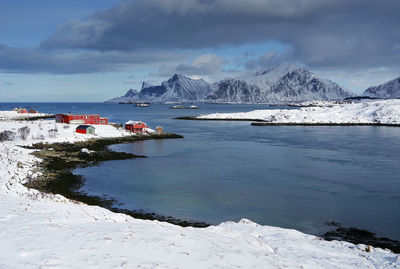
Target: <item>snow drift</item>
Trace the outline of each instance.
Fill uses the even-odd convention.
[[[197,119],[226,119],[230,120],[235,119],[249,119],[251,120],[256,119],[265,121],[270,123],[319,124],[379,124],[396,125],[400,124],[400,100],[393,100],[388,100],[351,104],[338,104],[330,106],[318,107],[309,107],[297,109],[279,109],[257,110],[248,112],[234,113],[216,113],[198,116]]]

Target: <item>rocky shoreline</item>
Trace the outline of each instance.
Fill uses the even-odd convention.
[[[200,118],[196,116],[186,116],[182,117],[177,117],[173,119],[186,120],[192,120],[209,121],[243,121],[260,122],[265,122],[264,120],[258,119],[233,119],[215,118]]]
[[[395,127],[400,127],[400,124],[393,124],[371,123],[308,123],[274,122],[268,122],[264,120],[260,119],[241,119],[219,118],[199,118],[195,116],[186,116],[184,117],[178,117],[174,119],[183,120],[188,120],[211,121],[244,121],[253,122],[249,125],[256,126],[372,126]]]
[[[47,119],[55,119],[55,115],[50,114],[50,115],[37,116],[33,116],[23,117],[15,119],[15,120],[20,121],[31,121]]]
[[[274,123],[268,122],[262,121],[264,122],[252,122],[251,125],[254,126],[374,126],[393,127],[400,127],[400,124],[392,124],[372,123]]]
[[[116,138],[104,138],[94,139],[72,143],[55,143],[51,144],[39,143],[24,148],[38,150],[31,154],[43,160],[38,166],[38,170],[43,175],[33,180],[29,180],[24,186],[35,189],[45,193],[60,194],[69,199],[91,205],[95,205],[103,207],[117,213],[123,213],[139,219],[152,220],[156,220],[166,222],[184,227],[188,226],[202,228],[210,225],[203,222],[182,220],[174,218],[170,216],[164,216],[141,210],[132,210],[124,209],[118,201],[112,198],[96,196],[90,195],[79,190],[85,183],[85,179],[79,175],[74,175],[71,171],[77,168],[95,166],[104,161],[140,158],[148,158],[145,156],[122,152],[117,152],[109,150],[107,146],[117,144],[154,139],[179,139],[184,137],[170,132],[163,134],[150,134]]]
[[[140,158],[148,158],[145,156],[122,152],[117,152],[109,150],[107,146],[115,144],[128,143],[145,140],[156,139],[176,139],[183,138],[183,136],[169,133],[169,134],[158,134],[116,138],[103,138],[77,142],[73,143],[55,143],[51,144],[41,143],[37,143],[30,146],[26,146],[23,148],[38,150],[31,153],[42,160],[38,165],[36,172],[41,172],[42,176],[29,181],[24,184],[26,187],[38,190],[45,193],[60,194],[69,199],[91,205],[95,205],[103,207],[115,213],[123,213],[139,219],[150,220],[156,220],[173,224],[183,227],[205,228],[211,225],[204,222],[183,220],[177,219],[171,216],[165,216],[141,210],[132,210],[124,209],[122,205],[116,200],[110,197],[90,195],[79,190],[85,183],[85,179],[79,175],[74,175],[71,171],[77,168],[95,166],[104,161]],[[346,228],[335,222],[329,222],[328,226],[332,226],[333,229],[322,235],[322,238],[329,241],[334,240],[345,241],[356,244],[362,244],[389,249],[396,253],[400,253],[400,242],[386,238],[379,238],[372,232],[354,227]]]

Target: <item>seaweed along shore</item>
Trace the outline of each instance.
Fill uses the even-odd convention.
[[[84,177],[72,173],[73,169],[99,165],[100,162],[112,160],[119,160],[141,158],[148,158],[145,156],[122,152],[116,152],[109,149],[109,145],[156,139],[178,139],[183,138],[183,136],[171,133],[165,133],[161,134],[157,134],[139,135],[126,137],[93,139],[72,143],[55,143],[51,144],[43,143],[37,143],[25,148],[39,150],[31,153],[42,160],[36,168],[43,174],[35,180],[29,180],[25,185],[26,187],[36,189],[45,193],[60,194],[70,199],[92,205],[100,206],[108,209],[114,212],[127,214],[135,218],[150,220],[155,220],[164,221],[184,227],[190,226],[195,227],[208,227],[209,223],[176,219],[170,216],[164,216],[153,213],[140,210],[130,210],[121,208],[121,204],[113,198],[96,196],[90,195],[79,190],[85,183]]]

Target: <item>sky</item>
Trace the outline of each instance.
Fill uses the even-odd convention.
[[[25,102],[102,101],[125,94],[128,89],[140,90],[143,81],[156,85],[177,73],[211,82],[264,70],[284,62],[291,62],[305,67],[319,76],[331,80],[356,93],[361,93],[370,86],[381,84],[400,75],[400,0],[338,0],[334,1],[318,0],[56,0],[0,0],[0,102]]]

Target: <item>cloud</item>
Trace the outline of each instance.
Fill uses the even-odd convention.
[[[285,61],[298,61],[313,69],[334,68],[341,70],[354,70],[398,67],[400,62],[400,17],[397,13],[400,9],[400,2],[396,0],[374,1],[339,0],[335,1],[317,0],[169,0],[137,0],[135,1],[123,1],[115,7],[94,13],[86,19],[67,21],[41,43],[40,48],[17,48],[0,45],[0,72],[73,74],[78,73],[108,72],[135,67],[159,68],[159,72],[150,74],[165,77],[175,73],[182,73],[191,76],[216,77],[215,72],[223,76],[246,69],[264,69]],[[284,45],[284,51],[270,51],[262,55],[249,51],[248,55],[240,57],[237,62],[226,63],[225,59],[216,55],[220,53],[226,57],[225,48],[243,48],[240,53],[249,45],[263,44],[271,40]],[[200,56],[188,65],[188,58],[201,53],[207,53]]]
[[[137,50],[133,52],[119,51],[102,52],[90,51],[73,51],[69,50],[63,51],[49,51],[41,49],[18,48],[0,45],[0,72],[9,73],[41,73],[64,74],[84,73],[105,72],[109,72],[123,69],[129,67],[139,67],[163,64],[176,61],[177,62],[182,61],[189,56],[184,53],[170,52],[166,51],[142,50]]]
[[[381,67],[377,68],[366,68],[347,70],[335,70],[323,68],[324,69],[318,69],[312,70],[319,76],[328,78],[360,94],[367,88],[372,86],[376,86],[387,82],[395,78],[400,76],[400,67]]]
[[[209,81],[214,81],[222,78],[222,77],[227,75],[227,72],[222,68],[229,62],[222,57],[212,54],[205,54],[198,56],[189,64],[164,65],[159,68],[158,72],[152,72],[148,75],[159,77],[170,77],[174,74],[178,73],[195,79],[203,78]]]
[[[185,64],[181,64],[176,67],[176,71],[179,73],[190,75],[208,75],[220,72],[220,70],[227,62],[225,59],[216,55],[210,54],[206,54],[199,56],[193,60],[193,62],[189,65]]]
[[[0,86],[10,86],[14,85],[14,83],[9,81],[0,81]]]
[[[137,84],[142,82],[142,80],[124,80],[122,83],[126,85],[128,85]]]
[[[253,57],[249,59],[247,58],[249,57],[244,56],[244,62],[243,59],[241,64],[243,64],[247,70],[265,70],[266,68],[270,68],[278,65],[284,62],[288,62],[292,61],[292,57],[290,52],[286,51],[281,53],[273,50],[270,51],[254,59]]]
[[[399,29],[400,19],[398,15],[400,4],[399,0],[386,0],[382,1],[370,0],[361,1],[351,0],[326,1],[320,0],[299,1],[295,0],[247,0],[138,0],[123,2],[114,8],[96,13],[86,21],[70,20],[63,25],[51,36],[42,42],[42,47],[49,49],[85,49],[103,51],[127,51],[139,49],[199,49],[217,47],[224,45],[242,45],[252,43],[259,43],[274,39],[292,46],[295,59],[311,66],[362,66],[397,65],[400,61]]]

